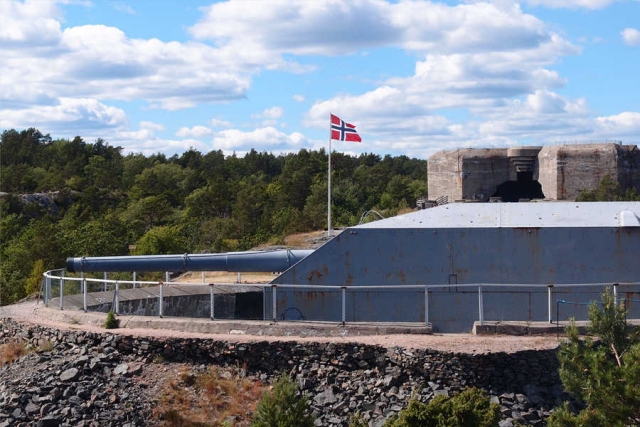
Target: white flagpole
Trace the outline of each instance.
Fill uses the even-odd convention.
[[[327,225],[328,223],[327,230],[327,236],[331,238],[331,141],[332,137],[331,126],[331,117],[332,115],[330,111],[330,119],[329,121],[330,125],[328,149],[328,204]]]

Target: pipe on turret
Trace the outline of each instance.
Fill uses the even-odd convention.
[[[68,272],[116,272],[133,271],[140,272],[163,271],[217,271],[240,272],[283,272],[313,252],[313,250],[274,250],[272,251],[259,251],[233,252],[218,254],[151,255],[131,256],[96,257],[84,257],[68,258],[66,262]]]

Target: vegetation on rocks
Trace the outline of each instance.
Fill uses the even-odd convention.
[[[164,427],[209,426],[223,426],[227,425],[239,427],[248,426],[256,406],[264,389],[263,384],[255,378],[248,378],[243,371],[235,369],[225,369],[215,366],[202,366],[186,366],[179,369],[176,377],[169,380],[167,386],[163,388],[154,411],[154,419],[161,420]]]
[[[427,405],[413,398],[408,407],[385,423],[385,427],[496,427],[500,418],[500,406],[496,403],[491,403],[488,395],[482,390],[475,388],[468,388],[453,397],[449,397],[441,395],[435,397]]]
[[[261,400],[256,409],[256,412],[252,420],[251,427],[313,427],[315,418],[311,412],[308,398],[303,394],[299,393],[296,385],[285,373],[278,378],[271,390],[264,393]]]
[[[0,344],[0,366],[14,362],[14,361],[28,352],[24,343],[20,341],[10,341],[4,344]]]

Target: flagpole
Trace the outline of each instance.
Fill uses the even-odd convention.
[[[329,130],[328,157],[328,197],[327,230],[327,236],[331,238],[331,141],[332,137],[331,124],[331,117],[332,115],[330,111]]]

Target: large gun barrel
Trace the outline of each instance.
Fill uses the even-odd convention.
[[[133,271],[140,272],[163,271],[217,271],[240,272],[283,272],[313,252],[313,250],[271,250],[263,251],[233,252],[217,254],[151,255],[99,257],[84,257],[68,258],[66,262],[67,270],[71,272],[102,272]]]

